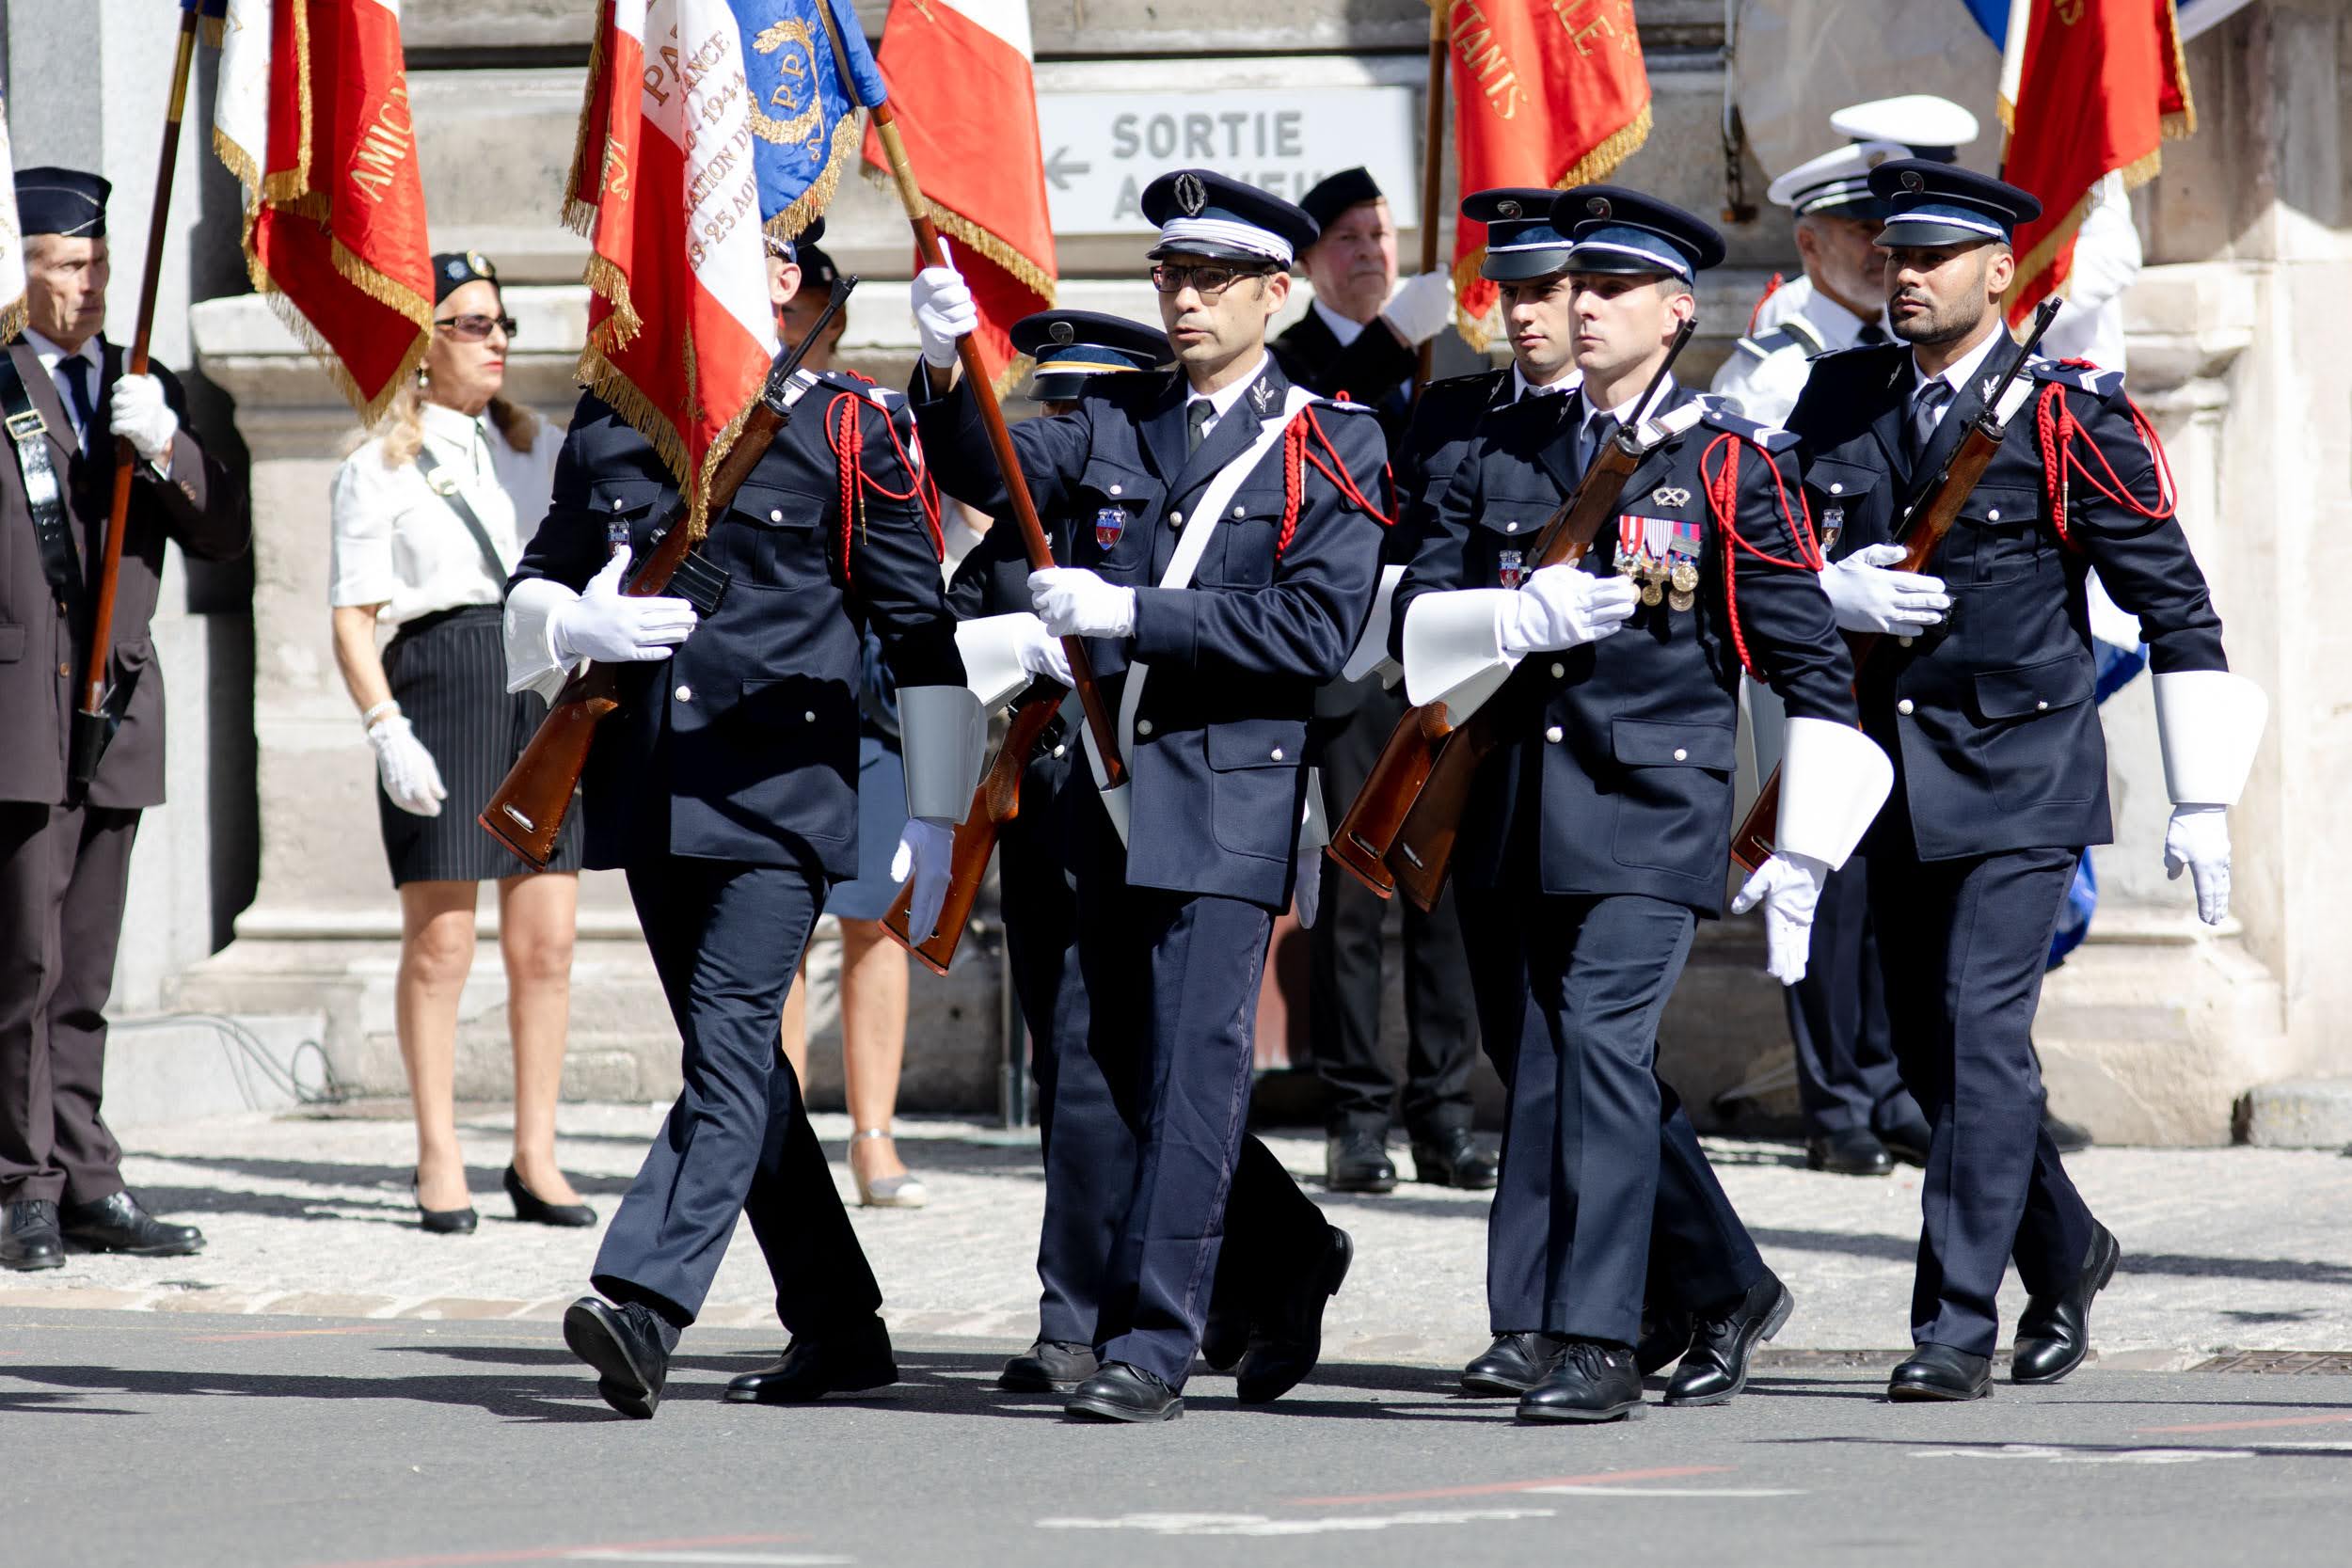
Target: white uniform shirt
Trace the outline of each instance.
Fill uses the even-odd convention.
[[[2120,373],[2127,371],[2122,296],[2141,272],[2143,256],[2122,172],[2110,170],[2093,189],[2090,204],[2077,231],[2072,269],[2064,291],[2065,304],[2043,339],[2039,351],[2056,358],[2081,358]]]
[[[342,464],[331,487],[330,604],[336,607],[381,604],[380,624],[393,627],[425,615],[469,605],[499,605],[504,596],[504,575],[493,578],[470,531],[414,462],[386,467],[381,436],[367,441]],[[561,436],[543,426],[529,452],[514,450],[488,417],[474,418],[429,402],[422,408],[425,445],[485,527],[507,574],[521,556],[520,529],[535,530],[548,510]]]
[[[1810,373],[1810,359],[1817,354],[1853,347],[1868,323],[1833,299],[1810,288],[1808,279],[1796,310],[1782,312],[1775,326],[1799,317],[1821,341],[1819,350],[1801,341],[1778,346],[1759,357],[1751,346],[1756,338],[1742,339],[1717,372],[1708,388],[1716,395],[1738,401],[1746,418],[1765,425],[1782,425],[1794,407]],[[1772,296],[1775,303],[1790,291],[1786,286]],[[1772,329],[1759,325],[1756,336],[1767,335]]]

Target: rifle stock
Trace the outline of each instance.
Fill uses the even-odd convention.
[[[1942,472],[1927,491],[1915,498],[1897,531],[1907,551],[1896,569],[1915,574],[1923,571],[1959,518],[1960,512],[2005,439],[2006,430],[1997,411],[2001,396],[2028,362],[2059,306],[2054,298],[2039,308],[2033,328]],[[1730,851],[1733,862],[1751,874],[1773,854],[1780,796],[1780,771],[1777,768],[1761,784],[1757,797],[1733,836]],[[1860,674],[1882,639],[1877,632],[1846,632],[1845,636],[1858,687]]]
[[[547,867],[585,767],[597,725],[620,705],[616,670],[609,664],[593,663],[565,681],[532,739],[476,818],[480,827],[538,870]],[[798,345],[779,353],[736,438],[712,476],[707,511],[712,517],[723,514],[790,419],[790,383],[810,345],[818,341],[858,281],[854,275],[837,278],[826,308]],[[667,589],[692,551],[688,498],[681,494],[655,524],[652,548],[623,590],[631,596],[654,596]]]
[[[1428,911],[1440,895],[1474,775],[1506,733],[1495,715],[1533,684],[1516,673],[1487,701],[1457,726],[1442,700],[1415,707],[1406,714],[1325,851],[1332,860],[1385,898],[1400,887],[1417,906]],[[1625,484],[1644,455],[1636,422],[1617,432],[1597,455],[1574,494],[1556,510],[1535,539],[1534,569],[1579,562],[1618,503]],[[1646,413],[1692,331],[1693,323],[1684,322],[1636,406]]]
[[[955,830],[949,887],[931,933],[918,942],[909,933],[913,879],[903,886],[882,922],[884,932],[936,974],[946,974],[978,896],[1002,827],[1019,816],[1021,788],[1027,763],[1053,723],[1068,689],[1041,680],[1019,699],[1011,713],[1008,733],[976,791],[972,805]]]

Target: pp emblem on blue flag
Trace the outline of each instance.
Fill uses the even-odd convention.
[[[857,19],[852,0],[728,0],[739,28],[751,103],[751,127],[763,227],[775,240],[792,240],[830,204],[846,164],[857,154],[862,129],[857,110],[886,101],[886,91]],[[850,79],[844,82],[835,49],[847,62]]]
[[[1127,517],[1125,509],[1116,506],[1106,506],[1099,510],[1095,521],[1095,535],[1099,547],[1106,552],[1114,548],[1122,535]]]

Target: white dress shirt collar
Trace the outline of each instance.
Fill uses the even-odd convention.
[[[1614,419],[1621,425],[1629,420],[1642,397],[1642,391],[1638,390],[1614,408],[1597,409],[1591,406],[1588,399],[1578,437],[1581,440],[1596,419],[1605,414]],[[1672,400],[1675,388],[1674,377],[1669,373],[1661,384],[1652,405],[1662,410]]]
[[[1237,377],[1216,391],[1205,393],[1188,386],[1185,403],[1188,416],[1193,404],[1202,401],[1210,402],[1213,411],[1211,425],[1230,411],[1250,386],[1260,378],[1268,361],[1268,356],[1262,351],[1260,360],[1246,373]]]
[[[1513,385],[1512,402],[1516,403],[1524,399],[1559,395],[1578,388],[1581,383],[1581,373],[1572,367],[1552,382],[1539,385],[1531,382],[1520,366],[1515,362],[1512,370]]]
[[[100,338],[94,335],[84,342],[79,349],[71,353],[35,329],[25,327],[24,334],[25,340],[34,349],[43,368],[54,376],[59,364],[68,357],[80,357],[103,372],[103,356]],[[95,396],[96,388],[94,377],[91,391]]]
[[[1820,330],[1826,349],[1838,350],[1854,346],[1865,327],[1871,325],[1884,325],[1880,317],[1863,318],[1816,286],[1803,304],[1799,312]]]
[[[1325,304],[1319,297],[1311,301],[1310,309],[1332,334],[1341,347],[1349,347],[1364,330],[1367,324],[1354,321],[1341,314]]]
[[[1930,377],[1921,372],[1915,349],[1914,357],[1914,372],[1917,383],[1913,393],[1915,400],[1930,380],[1940,380],[1948,384],[1952,396],[1945,402],[1947,408],[1966,389],[1971,380],[1996,346],[2003,341],[2011,341],[2006,332],[1996,328],[1978,346],[1934,377]]]

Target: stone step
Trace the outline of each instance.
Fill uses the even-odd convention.
[[[2276,1082],[2252,1088],[2237,1106],[2236,1130],[2239,1142],[2270,1148],[2344,1148],[2352,1153],[2352,1078],[2311,1078]]]

